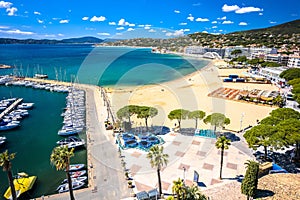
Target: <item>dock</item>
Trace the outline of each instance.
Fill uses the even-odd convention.
[[[23,98],[19,98],[17,99],[8,107],[0,114],[0,121],[3,117],[4,116],[10,112],[18,105],[23,101]]]

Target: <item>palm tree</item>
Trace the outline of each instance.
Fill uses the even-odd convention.
[[[73,200],[75,200],[73,192],[72,183],[72,181],[69,172],[70,158],[74,156],[74,148],[72,148],[69,152],[68,146],[66,145],[62,146],[59,146],[54,148],[52,152],[50,157],[50,161],[56,168],[56,170],[65,170],[69,186],[70,199]]]
[[[186,187],[185,195],[185,199],[188,200],[207,200],[207,197],[205,195],[201,194],[200,190],[199,190],[198,186],[194,185],[193,185],[189,187]]]
[[[2,170],[7,172],[8,180],[10,185],[12,197],[13,200],[15,200],[17,199],[16,195],[15,186],[14,188],[13,178],[11,170],[11,159],[12,161],[15,157],[16,153],[13,153],[9,154],[7,149],[6,151],[0,154],[0,166],[4,167],[2,168],[4,169]]]
[[[224,150],[229,148],[230,143],[231,144],[229,139],[228,139],[224,136],[220,136],[217,140],[215,144],[215,145],[217,149],[221,149],[221,155],[220,170],[220,174],[219,178],[222,179],[222,174],[223,160]]]
[[[160,175],[160,171],[163,166],[163,165],[167,165],[169,155],[163,153],[163,146],[160,147],[157,145],[151,147],[147,155],[147,158],[150,159],[150,163],[152,168],[156,168],[157,172],[159,188],[159,193],[161,197],[162,192],[161,179]]]
[[[172,192],[175,193],[178,200],[183,199],[183,198],[185,191],[184,184],[182,180],[183,179],[178,178],[178,180],[175,180],[173,181]]]

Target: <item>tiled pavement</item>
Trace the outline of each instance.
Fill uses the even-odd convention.
[[[197,171],[199,175],[199,180],[198,185],[206,187],[211,187],[216,184],[223,183],[231,180],[238,175],[243,175],[245,172],[245,168],[244,164],[250,157],[242,152],[232,145],[224,152],[223,175],[224,180],[219,180],[220,160],[220,150],[216,149],[215,144],[215,139],[204,138],[200,137],[185,136],[178,134],[169,134],[162,136],[165,141],[164,148],[164,152],[169,155],[169,161],[167,167],[164,167],[161,171],[162,188],[164,193],[172,193],[172,182],[180,178],[185,178],[185,182],[188,186],[194,184],[193,179],[194,171]],[[151,168],[149,161],[146,157],[147,152],[136,149],[129,149],[122,152],[125,157],[126,167],[129,171],[133,179],[135,186],[134,191],[137,192],[145,190],[147,191],[158,187],[157,182],[157,174],[155,169]]]

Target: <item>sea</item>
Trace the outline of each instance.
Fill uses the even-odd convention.
[[[153,84],[158,84],[167,81],[173,80],[194,72],[209,64],[209,60],[191,59],[171,54],[163,54],[153,53],[151,48],[109,47],[95,47],[91,45],[39,45],[11,44],[9,45],[0,45],[0,64],[6,64],[14,67],[10,69],[0,69],[0,75],[10,74],[18,76],[23,76],[32,77],[36,74],[47,74],[49,79],[113,87],[118,87]],[[56,171],[55,167],[50,164],[50,155],[52,150],[56,145],[56,141],[63,138],[57,135],[57,131],[61,128],[63,119],[60,115],[66,105],[66,94],[15,86],[0,86],[0,98],[2,99],[15,97],[24,99],[24,102],[31,102],[35,103],[34,109],[29,111],[29,116],[21,121],[21,125],[18,129],[0,132],[0,136],[4,136],[8,139],[4,145],[0,146],[0,153],[7,149],[11,152],[16,152],[16,156],[12,163],[12,169],[14,176],[19,172],[25,172],[30,175],[36,175],[38,178],[33,190],[27,193],[23,199],[38,197],[56,193],[56,189],[65,177],[65,171]],[[85,148],[75,151],[75,156],[71,159],[71,163],[87,163],[86,150]],[[6,172],[0,172],[0,199],[4,199],[3,195],[8,186],[8,182]],[[79,136],[85,138],[84,133]]]

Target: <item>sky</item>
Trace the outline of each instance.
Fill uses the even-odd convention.
[[[60,39],[87,36],[94,36],[100,38],[130,38],[141,37],[166,38],[186,35],[191,33],[202,32],[216,34],[224,34],[237,31],[269,27],[290,21],[300,19],[300,0],[7,0],[0,0],[0,37],[25,39],[23,38],[46,39]]]

